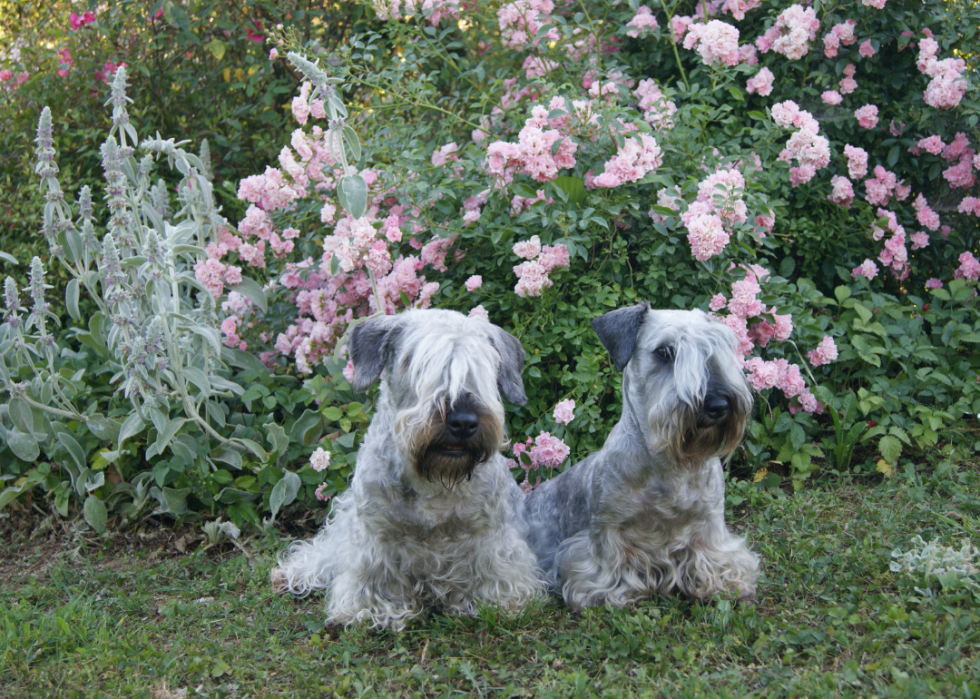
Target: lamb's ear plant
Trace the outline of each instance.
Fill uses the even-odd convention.
[[[196,156],[182,147],[186,144],[158,136],[140,141],[127,111],[126,68],[118,69],[111,87],[112,127],[101,150],[105,181],[105,217],[99,217],[90,188],[83,187],[74,206],[67,201],[59,180],[50,109],[42,110],[37,131],[37,170],[46,201],[41,233],[49,244],[50,260],[69,276],[63,303],[73,327],[58,329],[59,317],[52,312],[44,264],[37,256],[31,261],[28,303],[12,278],[5,279],[0,340],[0,440],[19,463],[40,463],[34,470],[5,469],[0,477],[13,483],[0,494],[0,507],[42,482],[52,494],[58,511],[66,516],[72,494],[84,502],[83,512],[88,523],[99,532],[106,526],[108,508],[117,507],[126,520],[145,514],[152,499],[158,512],[188,516],[187,498],[193,491],[198,500],[232,502],[254,499],[254,494],[227,487],[216,494],[205,489],[168,487],[170,471],[199,472],[201,480],[242,467],[244,458],[264,463],[271,455],[256,441],[268,437],[281,465],[290,440],[281,429],[230,420],[232,408],[246,390],[230,378],[232,366],[262,370],[252,358],[222,345],[213,293],[195,277],[194,265],[207,262],[206,246],[216,242],[225,221],[213,196],[207,143]],[[266,299],[259,284],[245,277],[232,288],[262,308]],[[154,172],[162,159],[178,175],[175,196]],[[129,483],[123,476],[123,461],[158,462],[151,472],[139,468]],[[295,487],[290,498],[276,497],[278,508],[295,498]],[[103,236],[98,234],[99,220],[107,221]],[[231,483],[231,475],[218,479],[223,484]]]

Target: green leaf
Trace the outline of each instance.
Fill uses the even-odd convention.
[[[314,442],[320,435],[322,431],[322,419],[319,413],[313,410],[306,410],[293,424],[290,429],[289,436],[290,440],[301,444],[304,446],[308,446]]]
[[[8,405],[8,412],[9,416],[18,430],[26,434],[33,435],[35,426],[34,416],[30,406],[24,398],[20,397],[16,397],[11,399]]]
[[[555,179],[553,183],[567,195],[569,203],[574,204],[580,204],[586,199],[586,192],[584,186],[584,179],[577,177],[563,176]]]
[[[66,289],[66,307],[72,318],[76,321],[80,321],[81,318],[78,306],[79,300],[79,280],[73,279],[68,282]]]
[[[355,131],[350,126],[346,125],[343,128],[343,132],[344,140],[351,151],[353,156],[353,162],[358,162],[361,158],[361,148],[359,139]]]
[[[892,435],[886,435],[881,438],[878,445],[879,451],[884,459],[889,463],[893,465],[896,463],[902,451],[902,445],[898,438]]]
[[[101,534],[105,531],[107,519],[107,511],[105,505],[99,498],[94,495],[89,495],[86,500],[83,507],[83,515],[85,520],[96,532]]]
[[[841,285],[836,287],[834,292],[839,304],[845,300],[851,296],[851,290],[849,287]]]
[[[900,145],[894,145],[890,150],[887,156],[887,163],[889,167],[893,167],[898,161],[900,154]]]
[[[268,453],[257,443],[252,440],[244,438],[238,438],[238,441],[248,450],[262,461],[266,461],[268,458]]]
[[[354,219],[359,219],[364,215],[367,205],[367,186],[363,178],[359,174],[349,175],[341,179],[339,190],[343,192],[346,203],[345,207]]]
[[[733,98],[740,102],[744,102],[744,97],[742,93],[739,89],[729,85],[728,89]]]
[[[651,205],[650,210],[662,216],[670,217],[677,216],[677,212],[673,210],[668,207],[656,205]]]
[[[162,430],[159,431],[156,439],[153,445],[154,454],[162,454],[167,447],[174,436],[187,420],[184,418],[174,418],[167,421]]]
[[[231,504],[246,501],[253,501],[257,498],[257,494],[243,490],[227,487],[220,491],[215,498],[217,501],[225,504]]]
[[[301,485],[301,480],[297,474],[289,471],[285,471],[282,479],[279,480],[273,488],[270,494],[269,506],[273,520],[281,507],[291,504],[295,499]]]
[[[220,355],[222,349],[220,336],[217,331],[213,328],[195,325],[190,325],[186,327],[192,332],[204,338],[210,345],[213,351],[216,355]]]
[[[188,254],[194,257],[205,257],[206,253],[204,249],[197,246],[185,244],[174,245],[173,249],[172,249],[175,255]]]
[[[197,387],[202,394],[206,397],[210,395],[211,391],[211,385],[203,371],[195,367],[187,366],[183,368],[183,376]]]
[[[106,442],[111,442],[117,440],[120,432],[121,426],[119,422],[115,420],[106,418],[101,415],[92,415],[86,421],[86,427],[100,440]]]
[[[264,313],[268,311],[267,298],[261,286],[251,278],[243,276],[242,282],[230,287],[230,289],[237,292],[250,299],[256,307]]]
[[[860,303],[855,303],[853,307],[862,320],[866,323],[872,318],[872,312]]]
[[[132,412],[129,416],[123,423],[119,434],[117,447],[121,449],[125,440],[135,436],[142,432],[145,427],[145,424],[137,412]]]
[[[767,119],[766,114],[758,111],[750,111],[746,114],[751,118],[756,120],[763,121]]]
[[[207,48],[217,61],[221,61],[226,51],[226,44],[221,40],[216,38],[207,44]]]
[[[177,489],[165,487],[161,488],[153,487],[150,491],[150,495],[158,501],[158,512],[181,516],[188,513],[186,500],[191,491],[191,488]]]
[[[80,469],[85,468],[87,464],[85,452],[75,439],[69,432],[61,431],[57,433],[57,441],[62,444]]]
[[[272,451],[280,455],[284,455],[289,444],[289,440],[283,427],[273,422],[264,425],[268,440],[272,447]]]

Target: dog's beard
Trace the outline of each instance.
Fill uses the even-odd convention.
[[[708,420],[697,410],[689,408],[676,410],[668,416],[652,420],[651,425],[659,425],[661,432],[661,440],[675,462],[682,463],[699,463],[710,457],[719,456],[727,462],[741,441],[749,412],[736,409],[731,411],[722,420]]]
[[[479,419],[479,424],[475,435],[469,439],[461,440],[452,436],[447,429],[442,411],[435,411],[423,433],[416,441],[411,456],[414,469],[420,477],[432,482],[438,482],[450,490],[465,480],[469,480],[476,469],[488,461],[501,446],[503,441],[503,429],[498,419],[488,410],[481,406],[476,406],[475,411]]]

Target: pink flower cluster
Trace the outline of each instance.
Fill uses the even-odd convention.
[[[810,181],[819,169],[826,167],[830,161],[830,145],[828,140],[819,134],[819,123],[809,112],[802,110],[792,101],[786,101],[773,106],[772,115],[775,122],[785,128],[796,128],[787,143],[786,147],[777,158],[781,162],[791,163],[795,160],[798,165],[790,168],[790,183],[795,187]]]
[[[815,349],[811,350],[808,354],[808,359],[813,367],[817,367],[834,362],[838,357],[838,351],[833,338],[829,336],[825,336]]]
[[[674,126],[672,118],[677,110],[675,103],[667,99],[661,89],[653,79],[643,79],[633,94],[639,99],[638,107],[644,114],[645,119],[655,131],[669,130]]]
[[[550,0],[518,0],[501,6],[497,13],[502,42],[505,47],[520,50],[532,43],[536,45],[541,39],[548,41],[556,41],[560,38],[557,29],[553,28],[542,37],[537,38],[539,30],[548,25],[553,23],[549,15],[554,9],[554,3]]]
[[[65,48],[57,51],[59,58],[59,64],[60,68],[56,71],[59,76],[66,77],[73,63],[70,51],[70,49]]]
[[[832,188],[832,192],[827,198],[831,201],[846,209],[850,207],[853,201],[854,193],[852,182],[848,178],[835,175],[831,179]]]
[[[570,453],[570,448],[559,438],[553,436],[547,432],[542,432],[534,439],[528,438],[524,443],[516,442],[513,448],[513,452],[519,464],[526,470],[536,470],[541,467],[552,468],[559,468]],[[529,466],[524,464],[520,457],[523,452],[527,454],[531,462]]]
[[[411,17],[415,15],[416,10],[421,9],[423,15],[428,18],[432,26],[438,25],[443,18],[458,18],[460,10],[459,0],[424,0],[418,8],[418,0],[404,0],[404,6],[400,0],[374,0],[373,5],[376,13],[381,20],[397,20],[403,17]]]
[[[959,104],[966,92],[967,82],[963,75],[966,69],[965,59],[947,58],[939,61],[936,57],[940,48],[937,41],[929,36],[920,40],[917,67],[931,79],[924,93],[924,102],[937,109],[951,109]]]
[[[958,206],[957,210],[961,213],[968,214],[972,213],[972,214],[980,218],[980,198],[974,197],[965,197]]]
[[[862,276],[869,280],[873,280],[878,273],[878,266],[871,260],[866,258],[862,264],[854,268],[851,273],[853,278],[857,278],[858,276]]]
[[[72,12],[69,16],[69,23],[71,30],[76,31],[88,24],[94,23],[96,20],[95,14],[91,11],[85,11],[82,15]]]
[[[300,93],[291,100],[291,110],[294,116],[301,125],[305,125],[310,115],[318,119],[325,119],[327,116],[323,101],[318,99],[310,100],[310,95],[312,88],[312,84],[308,81],[302,83]]]
[[[843,98],[838,91],[826,91],[821,94],[822,101],[827,104],[832,106],[836,106],[842,103]]]
[[[877,241],[881,240],[887,231],[893,235],[885,241],[884,246],[878,257],[879,261],[887,268],[891,268],[895,277],[900,280],[904,280],[908,275],[909,271],[908,262],[908,252],[906,246],[906,235],[904,227],[898,224],[897,217],[893,212],[879,208],[877,212],[878,216],[886,219],[886,230],[876,224],[872,224],[872,238]]]
[[[571,399],[567,399],[558,403],[557,403],[553,411],[553,417],[558,424],[569,424],[574,418],[575,401]]]
[[[868,153],[863,148],[851,146],[850,144],[845,144],[844,153],[848,160],[848,170],[851,178],[859,179],[865,176],[868,170]]]
[[[698,196],[681,216],[681,220],[688,232],[687,236],[695,259],[705,261],[722,252],[730,240],[733,226],[747,222],[747,208],[742,197],[745,189],[745,181],[741,172],[735,167],[722,167],[699,183]],[[666,199],[659,204],[674,206],[666,190],[660,190]]]
[[[868,104],[856,110],[854,113],[855,118],[857,119],[860,126],[867,129],[872,129],[878,124],[878,108],[874,105]]]
[[[737,65],[740,61],[740,56],[738,43],[739,35],[739,30],[734,26],[718,20],[712,20],[706,23],[691,23],[687,28],[687,33],[684,39],[683,45],[685,49],[691,49],[696,47],[705,65],[721,64],[728,66]]]
[[[972,188],[977,179],[973,171],[977,168],[977,161],[980,160],[973,149],[969,148],[970,142],[963,132],[956,134],[955,140],[943,149],[943,156],[950,162],[959,159],[957,163],[943,171],[943,176],[952,188]]]
[[[776,24],[755,40],[755,45],[762,54],[772,50],[791,59],[799,59],[808,54],[810,42],[816,40],[816,33],[820,26],[820,22],[817,18],[815,10],[795,3],[778,15]]]
[[[553,287],[553,282],[548,275],[555,269],[561,267],[570,267],[570,257],[566,244],[557,244],[553,246],[542,246],[538,236],[534,235],[529,240],[516,243],[513,247],[514,254],[526,260],[512,269],[518,278],[518,282],[514,290],[521,297],[536,297],[541,295],[542,289]]]
[[[645,5],[641,5],[638,9],[636,14],[626,25],[631,28],[626,32],[627,36],[635,38],[642,36],[660,27],[650,8]]]
[[[841,94],[845,95],[853,92],[857,89],[858,84],[853,77],[856,71],[854,64],[848,63],[843,70],[844,77],[839,82],[839,89]]]
[[[857,39],[854,33],[854,28],[857,23],[853,20],[847,20],[845,22],[835,25],[829,33],[823,37],[824,47],[824,53],[827,58],[836,58],[840,46],[849,46],[855,44]]]
[[[526,120],[525,125],[520,131],[517,144],[500,141],[493,142],[488,146],[485,167],[501,188],[512,181],[515,173],[521,172],[540,182],[550,181],[557,178],[559,170],[575,167],[576,163],[574,155],[579,145],[568,135],[557,128],[546,128],[552,126],[547,117],[549,110],[539,104],[532,109],[532,115]],[[551,109],[564,108],[564,102],[558,97],[551,102]]]
[[[431,157],[431,161],[434,166],[441,166],[449,162],[453,162],[458,160],[459,156],[457,155],[458,147],[454,141],[436,150]]]
[[[729,314],[718,318],[734,331],[738,339],[738,351],[742,357],[749,356],[757,347],[764,348],[773,340],[784,341],[790,338],[793,328],[791,315],[777,315],[775,307],[767,308],[757,296],[762,293],[761,284],[769,274],[764,268],[754,265],[745,268],[745,278],[732,284],[731,299],[727,299],[724,294],[718,294],[712,298],[709,307],[712,311],[719,311],[727,306]],[[792,412],[802,409],[809,413],[822,411],[819,404],[807,388],[799,366],[782,359],[767,361],[755,356],[743,363],[749,382],[758,391],[779,387],[788,399],[797,399],[789,405]],[[748,321],[758,319],[750,326]]]
[[[946,146],[939,135],[934,135],[929,137],[921,139],[917,144],[918,148],[922,149],[933,155],[940,155]]]
[[[663,162],[660,148],[654,138],[647,134],[639,134],[637,138],[631,137],[623,139],[623,145],[618,147],[617,154],[604,164],[604,172],[594,179],[595,186],[610,188],[619,186],[626,183],[640,180],[648,173],[659,167]]]
[[[754,77],[749,79],[746,84],[746,90],[750,93],[757,93],[761,96],[768,96],[772,91],[773,84],[775,77],[769,68],[763,67],[759,71]]]
[[[903,180],[898,180],[896,175],[879,165],[875,167],[874,172],[875,177],[865,181],[866,197],[869,203],[878,206],[887,206],[890,197],[894,195],[899,201],[904,201],[910,194],[911,188],[905,185]]]
[[[959,257],[960,265],[954,274],[955,279],[964,278],[974,282],[980,279],[980,261],[977,260],[971,252],[963,252]]]
[[[913,206],[916,212],[916,218],[921,225],[934,231],[940,229],[941,221],[939,215],[932,210],[924,196],[920,193],[913,202]]]

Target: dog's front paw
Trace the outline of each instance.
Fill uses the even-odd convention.
[[[270,570],[270,578],[272,589],[275,594],[284,594],[289,592],[289,583],[288,578],[285,572],[282,568],[277,567]]]

